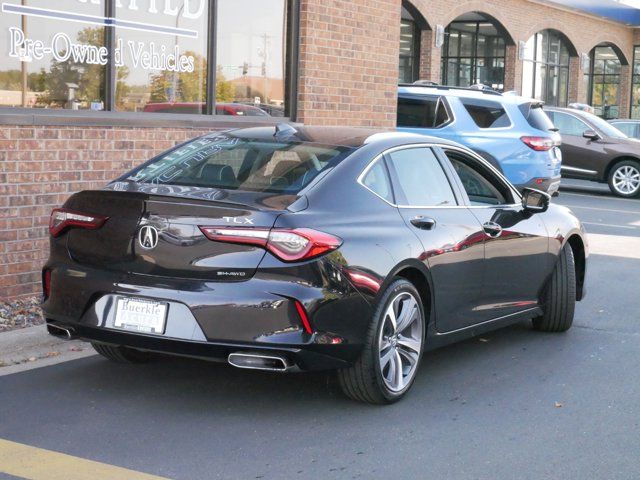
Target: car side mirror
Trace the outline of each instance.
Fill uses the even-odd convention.
[[[522,194],[522,206],[524,211],[531,213],[541,213],[547,211],[549,206],[551,197],[547,193],[531,188],[524,188]]]
[[[596,141],[600,139],[601,138],[599,134],[593,130],[587,130],[583,132],[583,137],[593,141]]]

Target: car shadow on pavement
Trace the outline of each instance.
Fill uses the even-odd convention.
[[[112,363],[98,356],[43,368],[20,374],[41,377],[40,390],[44,398],[81,395],[88,401],[100,405],[125,402],[146,415],[160,414],[168,410],[185,412],[218,410],[259,412],[265,414],[274,406],[292,408],[323,402],[336,402],[344,405],[356,404],[342,395],[333,375],[329,372],[317,372],[286,374],[269,373],[239,369],[223,364],[191,359],[163,356],[152,362],[140,365],[125,365]],[[530,347],[545,342],[555,345],[546,355],[560,352],[570,333],[558,335],[543,334],[532,330],[528,321],[472,339],[425,353],[412,393],[405,401],[414,401],[425,396],[445,396],[468,389],[477,381],[490,383],[495,387],[500,385],[499,378],[512,379],[512,370],[522,368],[519,363],[535,362],[536,358],[527,359]],[[10,382],[15,375],[4,378]]]

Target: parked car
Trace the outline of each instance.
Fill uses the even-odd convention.
[[[90,341],[100,355],[118,362],[142,362],[155,352],[224,361],[236,367],[282,372],[335,369],[344,392],[356,400],[386,404],[400,399],[411,388],[423,351],[532,317],[535,330],[561,332],[572,326],[575,301],[583,298],[587,244],[581,224],[567,208],[550,204],[547,193],[525,188],[522,196],[494,167],[473,152],[448,140],[420,135],[346,128],[299,128],[283,125],[208,134],[161,154],[103,188],[76,193],[50,215],[51,251],[43,273],[45,319],[51,334]]]
[[[614,119],[609,121],[610,125],[611,124],[623,133],[628,137],[634,139],[640,139],[640,120],[636,119]]]
[[[416,85],[404,85],[399,87],[398,100],[397,125],[399,130],[436,136],[458,142],[474,150],[496,167],[520,190],[526,187],[534,187],[552,194],[558,190],[560,183],[561,154],[559,147],[561,139],[543,110],[543,103],[514,95],[501,94],[491,89],[466,88]]]
[[[178,103],[163,102],[159,103],[148,103],[143,110],[145,112],[168,113],[189,113],[200,114],[206,111],[206,104],[198,102],[190,103]],[[257,107],[238,103],[216,103],[215,108],[215,115],[248,116],[270,116],[267,112]]]
[[[608,184],[613,193],[622,197],[634,197],[640,193],[640,142],[629,138],[614,126],[601,118],[587,112],[556,107],[548,107],[547,113],[561,133],[563,158],[562,173],[563,177],[585,179]]]

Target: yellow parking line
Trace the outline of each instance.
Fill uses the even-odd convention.
[[[165,478],[146,474],[107,464],[84,459],[60,453],[0,439],[0,473],[4,473],[29,480],[164,480],[168,480]]]

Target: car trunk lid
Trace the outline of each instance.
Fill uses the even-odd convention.
[[[252,277],[266,251],[258,246],[226,243],[208,240],[200,230],[199,226],[210,226],[271,228],[284,208],[296,200],[296,196],[251,193],[247,194],[226,192],[221,190],[188,187],[179,193],[173,186],[172,191],[135,189],[135,191],[84,191],[71,197],[64,207],[74,210],[109,217],[104,225],[97,230],[73,229],[69,230],[67,243],[69,254],[78,263],[92,267],[120,272],[189,279],[199,279],[215,281],[239,281]]]

